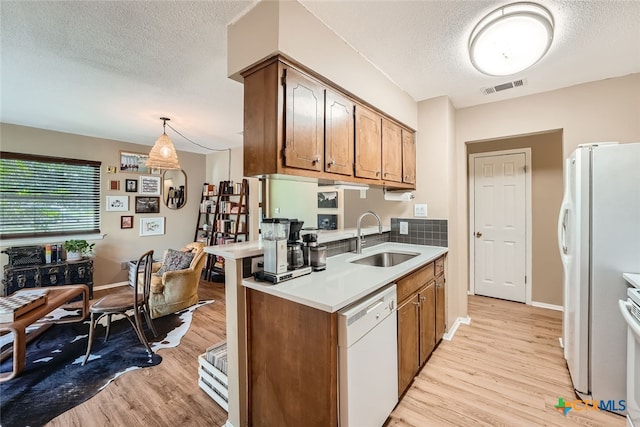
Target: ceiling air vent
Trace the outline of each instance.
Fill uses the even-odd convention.
[[[505,83],[490,87],[482,88],[481,91],[484,95],[489,95],[506,90],[515,88],[520,87],[524,87],[526,84],[526,80],[522,79],[521,79]]]

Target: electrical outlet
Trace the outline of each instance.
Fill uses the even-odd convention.
[[[128,270],[129,268],[129,262],[127,261],[121,263],[121,270]]]
[[[275,214],[279,214],[280,212],[280,208],[278,207],[277,206],[274,210]]]
[[[427,204],[415,204],[414,207],[414,216],[417,217],[427,217]]]
[[[404,221],[400,221],[400,228],[399,233],[402,235],[407,235],[408,233],[408,222]]]

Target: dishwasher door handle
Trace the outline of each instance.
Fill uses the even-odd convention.
[[[366,313],[367,314],[368,314],[375,310],[381,305],[384,303],[384,298],[381,298],[381,299],[375,302],[368,307],[367,306]]]

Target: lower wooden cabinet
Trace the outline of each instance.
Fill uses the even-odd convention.
[[[329,313],[251,289],[247,289],[247,330],[249,425],[256,427],[286,426],[337,427],[338,421],[338,352],[337,313]]]
[[[418,296],[417,294],[406,300],[403,304],[398,306],[397,314],[398,336],[398,394],[401,395],[411,382],[419,368],[419,323]]]
[[[419,291],[418,295],[419,299],[419,315],[420,319],[419,323],[420,339],[420,367],[424,364],[429,356],[433,351],[436,345],[435,332],[435,283],[431,282]]]
[[[445,331],[446,324],[445,315],[445,279],[444,275],[441,275],[436,278],[435,283],[435,338],[436,342],[440,341],[444,335]]]
[[[397,281],[398,291],[398,391],[399,396],[403,394],[417,373],[427,360],[444,334],[445,326],[444,276],[443,257],[422,267]]]

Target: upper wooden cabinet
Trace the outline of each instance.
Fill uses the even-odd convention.
[[[325,171],[327,172],[350,176],[353,174],[354,154],[354,103],[347,98],[327,89],[325,93]]]
[[[320,76],[278,56],[257,65],[244,73],[244,176],[290,175],[326,181],[352,182],[396,189],[415,189],[415,177],[412,182],[404,179],[405,164],[415,165],[415,159],[406,159],[412,152],[404,149],[405,139],[413,139],[413,133]]]
[[[403,131],[401,127],[395,123],[383,118],[382,121],[382,179],[390,181],[399,182],[403,181],[403,139],[402,135]]]
[[[355,111],[355,124],[356,128],[355,143],[355,173],[356,177],[379,179],[381,178],[381,165],[382,161],[381,142],[381,116],[369,109],[361,105],[357,105]]]
[[[303,75],[293,68],[287,68],[284,75],[285,99],[285,166],[318,171],[323,171],[324,159],[324,87]]]
[[[409,184],[415,185],[416,181],[416,149],[414,133],[406,129],[402,129],[402,182]]]

